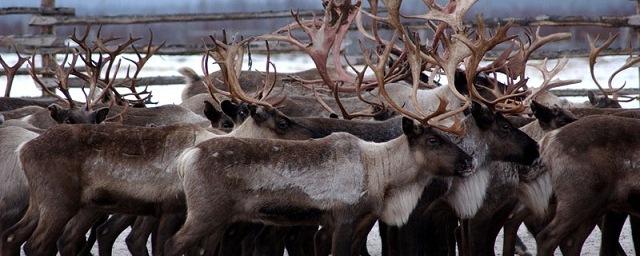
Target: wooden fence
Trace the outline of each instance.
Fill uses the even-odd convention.
[[[55,54],[64,52],[68,49],[64,44],[64,38],[54,34],[55,26],[80,25],[104,25],[108,24],[119,25],[177,22],[216,21],[271,19],[291,17],[290,10],[254,12],[183,14],[160,15],[128,15],[106,16],[75,16],[75,8],[56,7],[55,0],[41,0],[41,7],[14,7],[0,8],[0,15],[25,14],[32,14],[29,25],[39,28],[40,33],[35,36],[14,35],[10,36],[0,36],[0,52],[9,52],[10,47],[14,47],[24,54],[36,53],[42,55],[42,67],[46,67],[54,58]],[[634,0],[638,1],[636,14],[629,16],[610,16],[592,17],[570,16],[548,16],[494,19],[485,19],[485,23],[489,26],[493,26],[511,21],[517,26],[573,27],[581,26],[618,28],[628,28],[633,29],[637,35],[640,31],[640,0]],[[156,54],[161,55],[190,55],[202,53],[202,45],[167,45]],[[531,58],[555,58],[560,56],[581,57],[589,54],[583,49],[570,49],[561,51],[543,51],[535,53]],[[138,84],[160,85],[177,84],[182,83],[182,78],[173,76],[169,77],[161,76],[159,77],[143,77]],[[554,90],[560,96],[586,96],[586,90]],[[299,14],[304,17],[322,16],[323,10],[300,10]],[[628,54],[624,49],[608,49],[601,55],[615,55]],[[414,29],[424,28],[423,24],[407,21],[406,25]],[[296,49],[286,46],[280,46],[275,52],[290,52]],[[623,93],[638,94],[640,90],[634,89],[627,89]],[[261,49],[261,45],[257,45],[251,50],[258,53]],[[17,74],[27,74],[26,68],[19,69]],[[79,81],[71,82],[72,86],[79,86]],[[39,68],[38,71],[46,71],[48,68]],[[4,71],[0,71],[0,75],[4,75]],[[209,35],[202,35],[203,38]]]

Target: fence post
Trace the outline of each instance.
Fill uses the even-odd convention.
[[[636,27],[635,26],[634,30],[636,33],[636,39],[639,45],[640,45],[640,29]],[[640,15],[640,0],[635,0],[636,2],[636,14],[639,15]],[[638,87],[640,90],[640,65],[638,68]],[[640,95],[638,95],[638,102],[640,105]]]
[[[42,61],[41,65],[43,70],[52,70],[51,67],[52,67],[51,63],[56,61],[54,54],[41,54]],[[49,10],[53,11],[55,7],[55,0],[41,0],[41,10]],[[52,35],[55,33],[54,26],[42,26],[40,29],[40,35]],[[49,72],[44,72],[42,77],[48,78],[52,78],[53,74]],[[42,96],[47,96],[44,90],[42,92]],[[55,88],[48,88],[53,92],[55,92]],[[46,83],[44,84],[47,86],[50,84]]]

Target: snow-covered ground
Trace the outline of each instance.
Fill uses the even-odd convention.
[[[201,74],[200,64],[201,56],[154,56],[143,70],[140,77],[149,76],[163,76],[180,75],[177,71],[179,67],[189,67]],[[584,58],[572,58],[565,69],[558,78],[563,79],[581,79],[582,83],[567,86],[564,88],[578,88],[597,89],[588,72],[588,60]],[[272,55],[272,60],[275,64],[279,72],[294,72],[314,68],[313,63],[307,56],[288,54]],[[148,87],[153,91],[154,101],[159,101],[160,104],[180,104],[180,93],[184,84],[175,85],[153,86]],[[609,76],[614,70],[623,65],[626,57],[614,56],[600,58],[596,68],[596,76],[600,83],[606,86]],[[36,87],[29,76],[18,76],[15,80],[11,96],[37,96],[41,93]],[[639,86],[638,72],[637,68],[632,68],[619,74],[613,82],[614,86],[622,85],[626,81],[628,88]],[[596,229],[591,235],[585,244],[582,255],[598,255],[600,236],[600,232]],[[624,228],[620,241],[626,252],[631,255],[635,254],[631,239],[631,233],[627,222]],[[380,255],[380,241],[376,226],[370,234],[368,240],[369,251],[374,255]],[[542,82],[540,73],[535,68],[528,68],[527,75],[530,79],[528,83],[530,87],[535,87]],[[124,240],[128,231],[120,236],[114,249],[114,255],[129,255]],[[535,252],[535,241],[522,226],[519,232],[531,252]],[[253,68],[264,71],[266,56],[253,54]],[[4,59],[11,64],[17,60],[16,56],[11,54],[2,54]],[[73,89],[72,93],[73,99],[84,99],[79,89]],[[496,244],[496,252],[500,255],[502,248],[502,237],[500,236]],[[575,102],[585,102],[587,97],[572,97],[568,100]],[[632,102],[623,104],[625,108],[638,107],[638,102]],[[5,86],[4,80],[0,84],[0,92],[4,92]],[[550,60],[548,64],[550,69],[555,65],[556,61]],[[122,68],[118,77],[123,77],[125,68]],[[214,65],[209,67],[211,72],[218,68]],[[531,61],[532,65],[541,61]],[[97,247],[93,251],[97,256]],[[248,61],[244,61],[245,69]],[[135,56],[124,56],[130,58]]]

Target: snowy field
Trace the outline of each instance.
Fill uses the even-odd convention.
[[[179,76],[178,67],[189,67],[201,74],[200,65],[201,56],[154,56],[143,70],[140,77],[151,76]],[[583,83],[567,86],[564,88],[580,88],[597,89],[588,72],[588,60],[584,58],[573,58],[561,74],[560,79],[581,79]],[[313,68],[313,62],[303,55],[281,54],[272,56],[272,60],[276,65],[279,72],[295,72]],[[149,86],[154,95],[153,100],[163,104],[179,104],[181,91],[184,84],[156,86]],[[617,56],[615,57],[601,57],[596,67],[596,75],[601,84],[605,85],[611,72],[624,64],[625,57]],[[35,86],[29,76],[18,76],[15,80],[11,96],[37,96],[41,93]],[[626,81],[629,88],[638,87],[639,83],[637,68],[633,68],[618,75],[613,84],[617,86],[621,85]],[[585,244],[581,255],[598,255],[600,236],[600,231],[596,228]],[[620,241],[627,254],[634,255],[630,229],[628,223],[624,227]],[[380,241],[376,226],[370,234],[368,240],[369,251],[374,255],[380,255]],[[536,69],[529,67],[527,73],[530,87],[535,87],[541,83],[541,75]],[[129,255],[124,240],[128,232],[120,236],[114,249],[114,255]],[[535,252],[535,241],[522,226],[519,233],[525,242],[530,252]],[[254,69],[263,70],[266,56],[253,54]],[[3,54],[3,58],[11,65],[17,60],[15,55]],[[73,99],[84,100],[81,91],[75,88],[72,92]],[[496,253],[500,254],[502,250],[502,236],[500,236],[496,244]],[[624,108],[638,108],[638,102],[623,103]],[[568,100],[575,102],[585,102],[587,97],[572,97]],[[0,84],[0,92],[4,92],[4,80]],[[549,61],[549,70],[555,65],[555,61]],[[210,66],[211,72],[217,69],[216,65]],[[117,77],[124,77],[124,68],[121,72]],[[93,252],[97,256],[97,245]],[[531,61],[532,64],[540,61]],[[560,255],[558,250],[555,254]],[[125,57],[135,57],[125,55]],[[247,61],[244,62],[246,68]]]

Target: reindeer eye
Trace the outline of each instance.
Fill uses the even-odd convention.
[[[233,123],[229,121],[225,121],[222,123],[222,127],[225,128],[231,128],[233,127]]]
[[[506,131],[507,131],[512,127],[510,125],[505,123],[506,124],[503,124],[501,128]]]
[[[428,138],[427,141],[428,144],[433,146],[441,144],[440,143],[440,142],[437,138],[431,137],[432,138]]]
[[[282,120],[278,122],[277,125],[278,129],[284,130],[285,129],[288,127],[288,123],[284,120]]]

